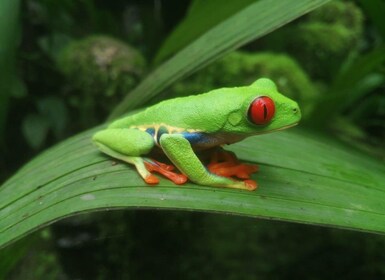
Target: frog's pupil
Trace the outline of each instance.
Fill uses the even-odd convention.
[[[264,114],[264,118],[266,121],[267,115],[267,109],[266,104],[263,104]]]

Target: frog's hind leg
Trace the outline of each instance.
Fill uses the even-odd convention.
[[[124,155],[117,152],[102,144],[98,143],[97,145],[100,150],[104,153],[114,158],[118,159],[135,166],[139,174],[147,184],[157,184],[160,180],[155,176],[149,172],[145,166],[144,161],[141,157],[129,156]]]
[[[147,184],[156,184],[160,181],[156,176],[151,173],[152,171],[160,173],[172,181],[176,184],[182,184],[187,181],[187,177],[183,174],[178,174],[170,171],[175,167],[141,156],[149,153],[154,146],[154,140],[152,136],[146,132],[135,129],[108,129],[96,133],[93,138],[95,145],[104,153],[112,157],[134,165],[140,175]]]

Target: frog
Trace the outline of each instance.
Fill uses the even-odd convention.
[[[275,83],[267,78],[260,78],[249,85],[236,87],[224,87],[200,94],[164,100],[141,111],[115,120],[104,129],[97,132],[92,136],[92,141],[101,152],[115,159],[134,165],[139,174],[148,185],[155,185],[159,183],[159,178],[153,173],[159,173],[177,185],[185,184],[189,180],[199,185],[230,188],[253,191],[257,188],[257,182],[250,176],[258,171],[258,166],[254,164],[241,162],[234,153],[225,150],[224,146],[238,142],[248,137],[278,131],[292,127],[298,124],[301,118],[301,113],[298,103],[279,92]],[[170,163],[161,162],[150,155],[155,151],[160,152]],[[209,154],[209,161],[206,165],[201,155]]]

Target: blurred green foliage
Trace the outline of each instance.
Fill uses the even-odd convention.
[[[307,72],[315,79],[332,80],[346,59],[353,55],[358,51],[363,29],[363,16],[361,10],[352,3],[346,2],[332,1],[332,2],[309,14],[307,20],[302,23],[299,23],[296,29],[289,32],[288,36],[293,39],[288,41],[289,52],[295,56]]]
[[[9,0],[0,2],[0,125],[0,180],[7,178],[24,162],[41,150],[78,131],[83,130],[104,120],[123,95],[139,83],[155,56],[157,62],[172,54],[158,50],[169,34],[184,18],[191,3],[195,14],[205,14],[201,1],[159,1],[27,0],[21,7],[22,14],[19,18],[19,1]],[[255,275],[262,279],[288,277],[322,279],[326,278],[377,279],[384,277],[385,241],[384,237],[328,229],[251,220],[245,218],[198,214],[160,212],[118,212],[99,215],[88,215],[54,225],[53,234],[42,238],[30,237],[13,245],[0,256],[3,271],[11,271],[12,279],[24,279],[34,270],[36,280],[42,275],[68,279],[151,278],[160,274],[169,277],[192,279],[202,278],[255,279]],[[305,113],[306,126],[329,130],[344,141],[380,158],[385,159],[385,85],[384,18],[380,12],[384,2],[378,1],[334,1],[236,52],[232,53],[165,91],[162,98],[198,93],[221,86],[231,86],[250,83],[257,76],[266,76],[276,80],[280,91],[299,101]],[[177,34],[168,38],[181,36],[185,30],[195,30],[194,22],[187,17]],[[240,1],[238,10],[250,1]],[[24,28],[21,40],[19,35],[20,25]],[[220,19],[227,17],[225,12],[216,17]],[[189,33],[184,40],[194,40]],[[26,253],[27,244],[33,248]],[[181,47],[181,41],[173,47]]]
[[[363,42],[363,15],[361,10],[352,2],[332,1],[304,17],[293,24],[288,25],[278,31],[267,36],[259,42],[263,47],[279,51],[285,51],[295,58],[309,75],[315,80],[319,80],[329,82],[333,79],[345,61],[356,54]]]
[[[84,127],[97,123],[104,120],[99,116],[105,116],[112,110],[114,106],[123,96],[137,85],[145,71],[145,59],[138,51],[125,43],[109,37],[103,36],[91,36],[81,40],[72,42],[67,46],[58,54],[57,59],[59,69],[67,78],[68,83],[72,88],[67,89],[72,93],[67,98],[68,102],[80,113],[80,118]]]
[[[19,10],[20,2],[17,0],[6,0],[0,2],[0,71],[0,154],[0,158],[1,160],[1,154],[4,154],[6,149],[6,124],[9,119],[9,111],[11,106],[10,101],[12,97],[22,96],[25,90],[22,82],[18,76],[18,73],[16,65],[16,54],[20,39],[20,27]],[[7,168],[4,161],[0,160],[0,178],[7,176]]]

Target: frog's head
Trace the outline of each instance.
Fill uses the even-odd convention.
[[[238,131],[242,133],[259,134],[280,130],[296,125],[301,120],[301,113],[298,104],[292,100],[278,92],[276,85],[270,79],[262,78],[256,81],[249,86],[240,88],[243,101],[240,110],[236,113],[239,121],[237,125]],[[228,124],[232,123],[231,116],[228,120]],[[242,116],[239,115],[240,112]],[[233,120],[235,116],[233,115]]]

